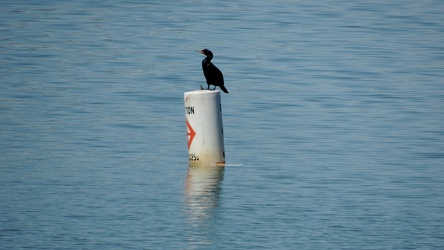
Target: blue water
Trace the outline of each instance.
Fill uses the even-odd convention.
[[[2,1],[0,8],[0,249],[412,249],[444,249],[444,235],[444,1],[415,1],[193,1],[170,1]],[[223,71],[229,94],[222,95],[226,167],[189,167],[183,97],[184,92],[195,90],[205,83],[201,68],[202,55],[194,51],[207,47],[215,53],[214,63]]]

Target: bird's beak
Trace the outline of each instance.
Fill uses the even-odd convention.
[[[198,52],[202,54],[203,54],[205,53],[201,50],[196,50],[196,52]]]

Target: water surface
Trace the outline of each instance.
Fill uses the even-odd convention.
[[[111,1],[106,3],[45,1],[3,2],[0,7],[0,91],[0,244],[6,249],[296,249],[442,249],[444,245],[444,177],[442,173],[444,153],[444,32],[443,3],[439,1],[303,1],[246,1],[202,2]],[[200,64],[202,56],[194,51],[207,47],[215,53],[214,63],[222,70],[230,94],[222,96],[226,156],[228,165],[224,167],[188,167],[183,94],[205,84]]]

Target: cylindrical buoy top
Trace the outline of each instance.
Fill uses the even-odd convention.
[[[185,112],[188,140],[188,152],[190,162],[194,164],[225,164],[225,159],[223,130],[222,115],[220,91],[218,90],[198,90],[184,93]]]

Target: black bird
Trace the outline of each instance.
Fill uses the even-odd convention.
[[[209,50],[207,49],[203,49],[205,50],[198,51],[196,51],[207,56],[202,61],[202,69],[208,85],[208,89],[210,89],[210,85],[214,85],[215,86],[213,90],[216,89],[216,86],[219,86],[221,90],[225,92],[225,93],[229,93],[227,89],[224,86],[224,81],[222,72],[214,65],[211,61],[213,57],[213,53]]]

